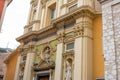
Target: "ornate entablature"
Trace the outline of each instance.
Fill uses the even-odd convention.
[[[57,29],[56,25],[61,22],[65,21],[72,18],[73,19],[75,20],[76,18],[83,17],[85,16],[93,19],[94,18],[94,14],[95,14],[94,10],[92,9],[88,6],[83,6],[79,8],[78,8],[73,12],[66,14],[53,20],[51,25],[38,31],[32,31],[23,35],[18,38],[17,37],[17,41],[26,41],[27,44],[29,42],[33,39],[28,38],[28,37],[33,35],[38,36],[38,34],[40,38],[40,35],[44,33],[44,34],[50,32],[50,30],[51,30],[56,33],[57,33]],[[88,24],[89,26],[89,22],[84,22],[85,24],[84,25]],[[34,38],[33,41],[35,38],[36,42],[38,37]],[[26,39],[28,40],[25,40]]]
[[[57,24],[61,22],[65,21],[71,18],[76,19],[82,17],[88,17],[93,19],[94,18],[96,13],[95,12],[91,7],[87,6],[84,6],[80,7],[73,11],[64,15],[57,18],[53,20],[53,24]]]

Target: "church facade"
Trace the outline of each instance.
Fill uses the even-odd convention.
[[[14,80],[104,80],[104,57],[102,47],[102,18],[101,7],[98,1],[96,0],[31,0],[31,4],[28,22],[26,26],[24,28],[24,34],[21,36],[17,38],[17,41],[21,43],[19,50],[20,56],[19,54],[18,58],[15,75]]]

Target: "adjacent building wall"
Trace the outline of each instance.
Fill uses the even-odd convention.
[[[6,70],[4,80],[14,80],[15,73],[16,67],[18,56],[18,54],[19,56],[18,51],[14,51],[13,53],[9,55],[8,59],[5,60],[6,66]]]
[[[103,46],[104,50],[105,64],[104,62],[105,68],[105,80],[120,80],[120,0],[99,0],[102,4],[102,8],[103,24]]]

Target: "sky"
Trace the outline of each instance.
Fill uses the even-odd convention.
[[[30,6],[30,0],[13,0],[11,4],[7,7],[3,23],[2,28],[2,30],[0,34],[0,47],[4,48],[8,48],[15,49],[18,45],[19,47],[19,43],[16,41],[16,37],[17,38],[23,34],[24,28],[24,27],[27,23],[28,17]]]

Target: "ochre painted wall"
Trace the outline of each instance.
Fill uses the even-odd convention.
[[[2,14],[5,2],[5,0],[0,0],[0,20],[2,15]]]
[[[94,39],[93,45],[94,49],[93,60],[94,62],[93,63],[94,67],[93,65],[93,71],[94,69],[93,74],[94,80],[96,80],[97,77],[104,77],[104,60],[103,51],[102,46],[103,48],[102,41],[102,15],[97,15],[95,19],[94,20],[93,36],[93,41]]]
[[[18,52],[17,52],[12,56],[11,57],[6,65],[7,66],[7,70],[5,76],[5,80],[14,80],[14,78],[16,67],[18,56]]]

